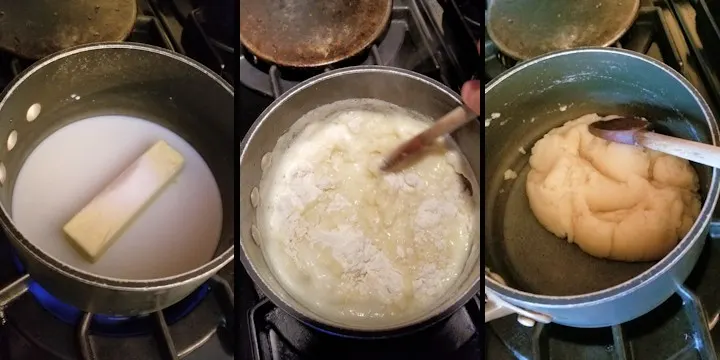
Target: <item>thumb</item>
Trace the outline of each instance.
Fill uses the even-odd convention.
[[[479,80],[473,80],[465,83],[462,88],[461,92],[462,98],[465,104],[472,110],[477,114],[480,114],[480,84]]]

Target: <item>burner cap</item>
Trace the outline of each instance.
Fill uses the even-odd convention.
[[[630,27],[636,18],[639,10],[639,0],[598,0],[594,1],[562,0],[514,0],[512,1],[491,1],[487,13],[487,29],[489,36],[502,52],[518,60],[524,60],[558,50],[592,46],[609,46],[618,40]]]
[[[383,32],[388,24],[392,8],[392,0],[352,0],[330,1],[282,0],[245,0],[240,3],[240,38],[243,45],[256,56],[268,62],[288,67],[318,67],[341,61],[359,53],[373,43]]]

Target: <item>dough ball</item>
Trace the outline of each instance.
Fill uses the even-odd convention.
[[[596,257],[624,261],[651,261],[660,259],[670,252],[687,233],[700,212],[701,204],[698,192],[698,177],[688,161],[643,148],[609,142],[595,137],[588,132],[588,124],[603,119],[595,114],[590,114],[569,122],[551,131],[535,144],[529,161],[531,168],[527,179],[526,188],[531,209],[540,223],[557,236],[577,245],[585,252]]]

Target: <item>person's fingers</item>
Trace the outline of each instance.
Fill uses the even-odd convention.
[[[465,104],[472,110],[477,114],[480,114],[480,84],[479,80],[472,80],[465,83],[462,88],[461,92],[462,98]]]

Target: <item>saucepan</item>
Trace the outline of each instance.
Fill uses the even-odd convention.
[[[670,253],[657,262],[628,263],[594,258],[584,253],[575,245],[554,236],[537,221],[530,209],[525,188],[530,150],[535,142],[550,130],[585,114],[642,116],[652,121],[657,128],[678,137],[718,145],[718,128],[711,110],[696,89],[672,68],[642,54],[615,48],[582,48],[551,53],[521,63],[490,82],[485,91],[485,204],[484,211],[486,322],[514,312],[537,322],[552,322],[575,327],[600,327],[617,325],[647,313],[677,292],[681,296],[688,296],[682,284],[695,265],[707,237],[719,193],[718,170],[693,164],[698,174],[703,203],[699,216],[687,234]],[[519,177],[512,181],[505,180],[504,171],[513,169]],[[519,148],[527,149],[527,153],[519,152]]]
[[[165,308],[183,299],[233,259],[234,217],[234,167],[233,162],[234,96],[232,87],[204,66],[184,56],[151,46],[129,43],[105,43],[72,48],[52,55],[36,63],[22,73],[6,89],[0,102],[0,138],[13,137],[13,145],[0,148],[0,221],[6,234],[31,278],[60,300],[87,312],[127,316],[143,314]],[[96,275],[73,266],[42,250],[18,229],[12,215],[13,188],[24,162],[41,141],[60,128],[79,120],[100,115],[124,115],[143,119],[160,125],[180,136],[198,152],[210,169],[220,192],[222,202],[223,222],[219,244],[213,256],[197,268],[170,276],[140,280],[130,280]],[[199,237],[198,242],[216,240]],[[166,254],[155,254],[160,261]],[[31,118],[27,114],[31,108],[33,113]]]
[[[404,323],[390,326],[376,325],[361,328],[316,314],[290,295],[280,284],[265,260],[261,246],[250,233],[257,214],[251,202],[251,190],[258,185],[262,176],[261,164],[263,156],[272,151],[279,138],[288,131],[293,124],[305,114],[323,105],[346,99],[370,98],[382,100],[433,118],[437,118],[462,103],[456,93],[434,80],[410,71],[382,66],[357,66],[328,72],[305,81],[281,96],[259,116],[241,143],[240,156],[240,231],[241,261],[247,271],[263,293],[280,308],[308,325],[337,334],[354,337],[392,336],[418,330],[445,318],[464,305],[479,292],[480,274],[478,263],[480,255],[479,226],[477,230],[477,242],[472,244],[464,269],[453,288],[439,301],[437,306],[426,313]],[[475,178],[480,179],[480,123],[474,122],[454,134],[454,140],[468,161]],[[479,190],[474,183],[472,192],[479,209]]]

